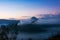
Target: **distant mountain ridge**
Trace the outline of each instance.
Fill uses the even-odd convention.
[[[4,19],[0,19],[0,24],[7,24],[17,22],[20,20],[12,20]]]
[[[60,13],[54,15],[50,14],[48,14],[42,15],[45,17],[39,18],[39,20],[35,23],[38,24],[60,24]]]

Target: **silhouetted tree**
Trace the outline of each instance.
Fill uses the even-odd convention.
[[[3,24],[1,27],[2,30],[0,34],[0,40],[8,40],[8,38],[6,28]]]
[[[30,37],[28,40],[32,40]]]
[[[23,39],[24,38],[20,39],[23,40]]]

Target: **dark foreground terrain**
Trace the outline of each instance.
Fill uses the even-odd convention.
[[[58,27],[56,26],[60,27],[60,24],[44,24],[40,25],[36,24],[30,24],[26,25],[20,26],[20,31],[31,33],[36,33],[41,32],[45,32],[48,31],[44,29],[46,28],[53,27]]]
[[[28,25],[23,25],[21,26],[21,25],[20,26],[17,25],[18,21],[12,23],[10,23],[8,25],[2,25],[0,26],[0,40],[60,40],[60,25],[59,24],[52,24],[50,25],[50,24],[37,25],[37,24],[28,24]],[[54,33],[51,37],[50,33]],[[31,37],[28,38],[29,34]],[[56,35],[54,35],[56,33]],[[45,39],[46,37],[47,39]],[[22,37],[22,36],[24,36]],[[23,37],[25,37],[23,38]],[[57,27],[58,27],[58,28]],[[33,34],[33,35],[32,35]],[[20,35],[20,36],[19,35]],[[25,36],[24,35],[25,35]],[[37,35],[37,36],[36,36]],[[50,36],[49,35],[50,35]],[[33,36],[33,37],[32,36]],[[34,37],[35,36],[35,37]],[[24,39],[25,38],[25,39]],[[27,38],[27,39],[26,38]],[[36,39],[35,39],[36,38]]]
[[[47,39],[50,40],[60,40],[60,34],[58,34],[49,38]]]

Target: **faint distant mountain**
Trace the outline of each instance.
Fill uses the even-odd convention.
[[[44,17],[42,18],[47,19],[60,19],[60,13],[58,13],[54,15],[52,14],[47,14],[43,15]]]
[[[30,17],[32,18],[25,20],[27,19],[23,20],[19,20],[21,21],[17,24],[19,25],[25,25],[35,23],[38,19],[35,17]]]
[[[58,13],[54,15],[52,14],[44,14],[42,18],[38,18],[40,19],[35,23],[40,24],[60,24],[60,13]]]
[[[17,20],[14,18],[9,18],[9,20]]]
[[[21,21],[17,24],[21,25],[26,24],[24,25],[29,24],[35,23],[38,24],[60,24],[60,13],[58,13],[54,15],[52,14],[46,14],[40,15],[44,17],[40,18],[32,17],[30,19],[24,20],[19,20]]]

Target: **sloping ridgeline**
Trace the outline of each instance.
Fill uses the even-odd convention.
[[[4,24],[13,23],[18,22],[18,20],[12,20],[0,19],[0,24]]]

